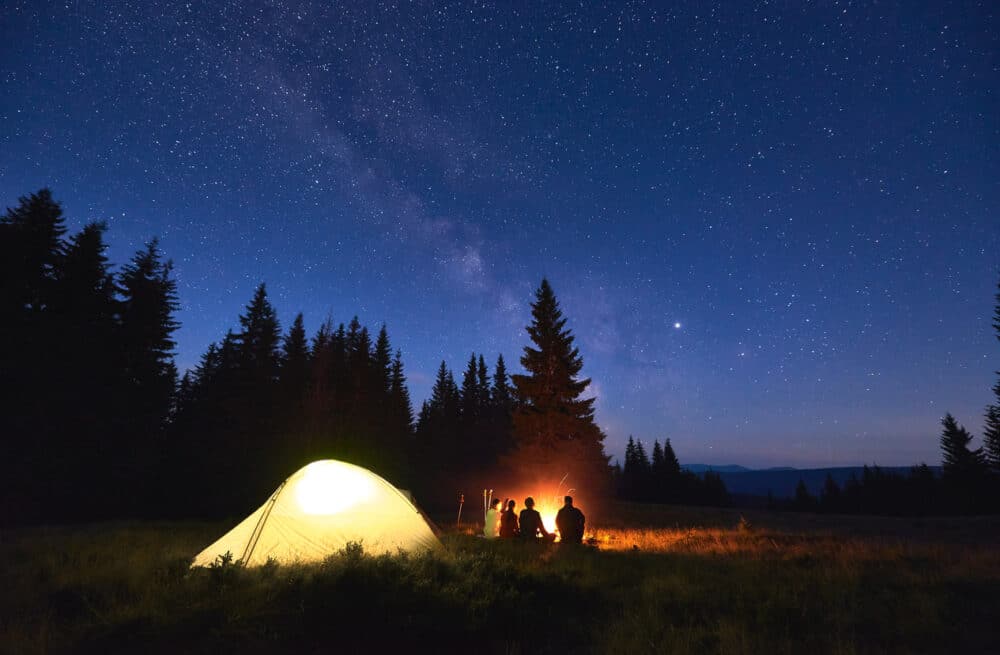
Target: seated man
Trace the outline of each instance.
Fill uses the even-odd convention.
[[[559,510],[556,519],[556,524],[559,531],[562,543],[573,543],[578,544],[582,542],[584,531],[585,521],[585,517],[579,509],[573,506],[573,498],[567,495],[564,499],[564,507]]]
[[[526,508],[520,512],[520,536],[527,539],[534,539],[540,536],[547,539],[549,535],[542,522],[539,512],[533,509],[535,504],[532,497],[527,497],[524,502]]]

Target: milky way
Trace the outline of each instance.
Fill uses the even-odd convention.
[[[49,185],[76,227],[89,220],[108,220],[112,260],[121,262],[153,235],[175,263],[183,303],[177,363],[185,369],[230,327],[260,281],[265,281],[286,326],[300,309],[311,331],[326,317],[387,326],[404,357],[416,401],[425,397],[439,361],[461,370],[472,350],[517,363],[533,290],[544,275],[550,279],[578,338],[610,453],[620,457],[626,437],[670,438],[683,462],[804,465],[937,463],[938,418],[948,410],[978,433],[1000,355],[989,321],[1000,267],[998,37],[995,3],[747,3],[665,9],[658,3],[279,3],[29,2],[6,3],[0,11],[0,203]]]

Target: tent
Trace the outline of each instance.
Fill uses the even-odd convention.
[[[262,565],[272,558],[280,563],[303,563],[320,561],[344,548],[350,542],[360,543],[366,553],[373,554],[434,550],[442,547],[427,521],[408,498],[386,480],[363,468],[337,460],[320,460],[305,466],[283,482],[263,505],[232,529],[197,555],[192,566],[209,566],[220,556],[229,552],[233,558],[248,566]]]

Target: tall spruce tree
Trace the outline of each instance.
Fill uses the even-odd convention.
[[[62,239],[66,231],[62,208],[53,198],[48,188],[37,192],[21,198],[17,207],[8,209],[0,221],[0,272],[4,283],[0,287],[0,302],[5,315],[11,316],[10,312],[39,312],[50,302],[66,246]]]
[[[0,361],[0,431],[6,438],[9,448],[2,459],[10,467],[0,483],[9,481],[14,488],[22,486],[18,481],[30,471],[34,462],[43,458],[46,435],[52,414],[51,408],[61,401],[53,398],[47,383],[57,377],[59,366],[58,358],[49,346],[59,337],[58,321],[43,311],[51,302],[65,250],[62,238],[66,231],[62,209],[46,188],[36,193],[20,198],[18,206],[7,210],[0,220]],[[61,429],[53,425],[51,432],[57,436]]]
[[[83,424],[96,422],[105,433],[109,430],[108,420],[113,412],[111,400],[114,395],[107,392],[114,387],[117,374],[118,333],[116,318],[118,307],[115,288],[103,239],[106,228],[105,223],[91,223],[71,238],[60,268],[51,309],[65,333],[73,338],[58,340],[50,346],[58,358],[62,375],[52,383],[66,383],[68,393],[62,404],[65,415],[72,416],[79,429]]]
[[[309,347],[304,326],[304,318],[301,311],[295,318],[289,331],[283,339],[281,355],[281,364],[279,377],[288,397],[298,399],[304,395],[308,376],[309,354]]]
[[[408,444],[413,430],[413,414],[410,396],[407,386],[401,355],[401,351],[397,350],[392,362],[390,382],[390,411],[392,418],[392,429],[399,439]]]
[[[465,429],[472,431],[478,427],[481,407],[481,393],[477,373],[476,357],[474,352],[470,357],[463,378],[460,392],[461,404],[461,411]]]
[[[603,449],[604,435],[594,420],[594,398],[582,397],[591,380],[578,378],[584,364],[549,281],[543,279],[532,304],[532,322],[526,329],[533,345],[525,346],[521,363],[527,374],[513,376],[517,404],[513,419],[516,449],[512,457],[513,464],[545,479],[555,474],[556,480],[567,472],[579,479],[575,482],[603,488],[609,480],[608,458]]]
[[[437,374],[430,398],[422,408],[417,430],[419,443],[425,459],[425,464],[430,470],[445,471],[456,471],[462,468],[463,447],[461,443],[461,394],[446,363],[442,361]]]
[[[663,449],[658,440],[654,440],[654,445],[651,456],[650,479],[650,491],[651,499],[657,501],[662,501],[666,499],[667,494],[664,483],[664,454]]]
[[[491,400],[493,405],[508,413],[512,412],[514,402],[513,391],[510,384],[504,359],[502,354],[498,356],[494,371],[493,382],[491,390]]]
[[[498,355],[492,379],[492,384],[489,389],[489,414],[490,418],[488,432],[491,436],[492,452],[491,463],[496,463],[502,457],[509,453],[513,446],[512,426],[514,402],[513,392],[509,380],[503,355]]]
[[[177,374],[173,359],[175,343],[173,336],[179,325],[174,316],[179,307],[176,282],[172,276],[172,263],[163,259],[155,238],[134,255],[131,261],[121,271],[118,284],[122,299],[120,305],[120,351],[123,357],[124,388],[123,395],[134,420],[129,427],[138,433],[134,436],[156,434],[161,429],[170,412]]]
[[[663,455],[664,461],[663,466],[665,475],[670,476],[680,476],[681,472],[681,467],[678,459],[672,446],[670,439],[666,437],[663,447]]]
[[[383,324],[377,336],[372,357],[374,392],[384,399],[388,394],[390,389],[392,372],[392,351],[386,326]]]
[[[284,454],[289,468],[298,466],[310,457],[306,432],[305,407],[309,383],[310,355],[303,314],[300,312],[295,318],[282,343],[279,377],[280,410],[282,415],[280,430],[288,436],[288,442]]]
[[[120,396],[118,355],[120,343],[116,318],[117,304],[103,237],[106,227],[101,223],[91,223],[71,237],[58,271],[52,299],[44,312],[58,325],[65,336],[53,340],[48,346],[56,373],[48,384],[54,405],[61,409],[48,421],[64,437],[51,441],[48,446],[68,463],[59,477],[70,487],[83,485],[98,471],[104,480],[124,481],[120,473],[131,468],[137,440],[150,439],[150,434],[134,434],[122,429],[122,417],[129,417],[142,406],[133,404],[143,398],[129,397],[134,403],[116,405]],[[96,518],[120,515],[123,501],[130,497],[106,492],[102,485],[88,484],[93,493],[73,496],[92,502],[89,508],[79,508],[85,513]]]
[[[485,417],[491,404],[491,395],[489,373],[483,355],[479,354],[477,369],[477,382],[479,401],[479,411],[480,415]]]
[[[241,330],[238,334],[238,349],[240,360],[240,367],[248,382],[254,386],[255,390],[261,393],[277,381],[280,364],[280,352],[281,332],[277,314],[267,296],[266,285],[262,282],[257,288],[252,299],[239,319]]]

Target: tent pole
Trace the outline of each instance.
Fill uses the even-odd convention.
[[[265,523],[276,501],[278,495],[287,482],[287,478],[273,493],[269,499],[267,508],[262,514],[253,532],[242,557],[241,560],[245,566],[247,562],[257,544]]]

